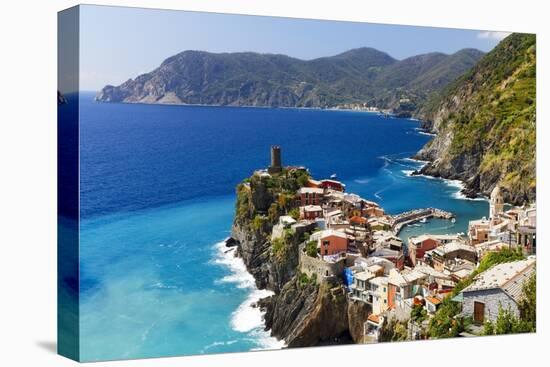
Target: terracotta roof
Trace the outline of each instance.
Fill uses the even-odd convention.
[[[362,224],[365,224],[367,222],[366,218],[360,217],[358,216],[354,216],[350,218],[350,222]]]
[[[441,303],[441,300],[439,298],[432,296],[426,296],[425,299],[433,304],[437,305]]]
[[[374,314],[371,314],[368,316],[368,320],[374,323],[379,324],[380,320],[379,316]]]

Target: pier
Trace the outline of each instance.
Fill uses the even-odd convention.
[[[391,228],[395,235],[398,235],[402,228],[407,225],[413,223],[418,222],[424,219],[436,218],[450,220],[456,217],[454,214],[440,209],[434,208],[426,208],[424,209],[416,209],[401,213],[392,217],[391,222]]]

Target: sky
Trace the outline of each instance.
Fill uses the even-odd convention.
[[[232,52],[247,51],[282,54],[306,60],[333,55],[358,47],[371,47],[387,53],[398,60],[428,52],[452,53],[464,48],[476,48],[483,51],[489,51],[509,33],[503,32],[389,25],[366,23],[300,19],[163,10],[85,5],[81,6],[80,21],[80,90],[98,91],[107,84],[116,85],[157,68],[166,58],[186,50],[200,50],[214,52]]]

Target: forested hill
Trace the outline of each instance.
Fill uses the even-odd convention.
[[[502,187],[507,201],[516,204],[535,200],[536,180],[535,176],[536,116],[536,35],[524,34],[512,34],[499,43],[494,49],[483,57],[471,70],[448,86],[443,93],[433,97],[418,114],[425,122],[425,127],[437,133],[436,138],[430,142],[419,153],[417,157],[431,161],[422,171],[427,174],[466,181],[467,192],[472,195],[478,192],[489,194],[493,187],[498,184]]]
[[[348,104],[357,104],[395,109],[399,112],[409,113],[417,109],[431,93],[439,91],[474,65],[484,55],[480,50],[464,49],[451,55],[432,53],[415,56],[399,61],[384,53],[371,48],[358,48],[330,57],[324,57],[306,61],[282,55],[251,53],[212,53],[200,51],[185,51],[167,59],[155,70],[127,81],[119,86],[105,86],[95,99],[102,102],[165,103],[245,106],[296,107],[333,107]]]

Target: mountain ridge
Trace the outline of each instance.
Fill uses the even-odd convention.
[[[426,100],[429,94],[439,90],[474,65],[483,53],[461,50],[449,55],[441,53],[430,53],[397,60],[386,53],[366,46],[346,51],[336,55],[308,60],[303,60],[280,54],[265,54],[250,52],[220,53],[192,50],[187,50],[167,58],[156,69],[128,80],[119,86],[107,85],[96,95],[96,100],[102,102],[199,104],[212,105],[282,107],[315,107],[319,108],[336,107],[348,103],[399,109],[401,100],[409,99],[408,113]],[[446,59],[454,68],[445,68]]]

